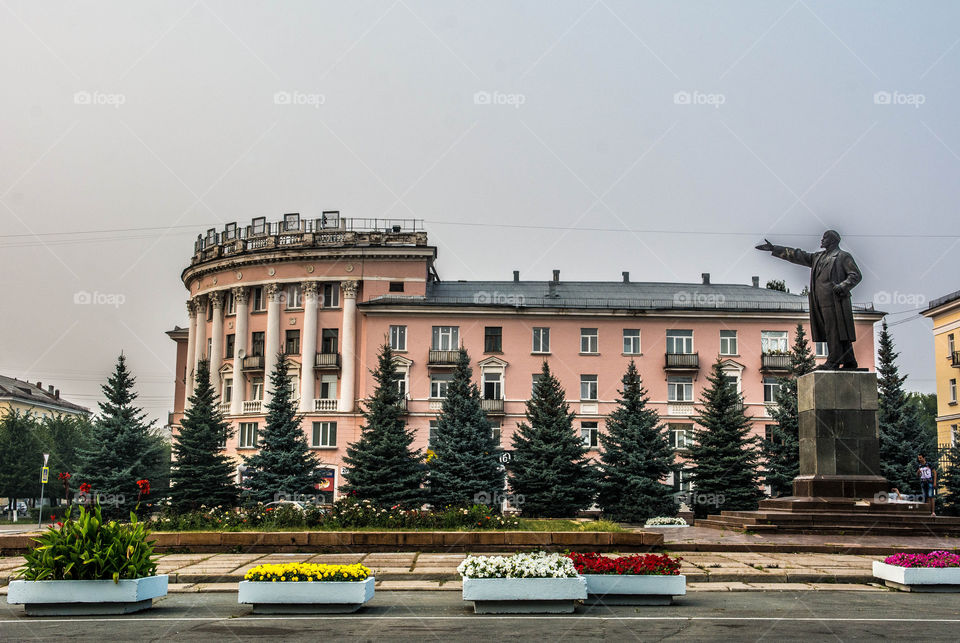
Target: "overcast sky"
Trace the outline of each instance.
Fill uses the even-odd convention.
[[[197,233],[224,222],[337,209],[345,216],[425,219],[442,279],[509,279],[514,268],[526,279],[547,279],[555,267],[569,280],[616,280],[628,269],[633,280],[698,281],[704,271],[723,284],[782,278],[798,293],[809,273],[751,248],[763,239],[815,249],[823,229],[837,228],[865,274],[853,297],[888,310],[910,389],[934,390],[930,323],[914,310],[957,288],[960,123],[957,119],[960,5],[952,2],[624,2],[612,0],[513,2],[392,1],[352,2],[47,2],[4,0],[0,3],[0,246],[4,294],[0,324],[0,373],[56,385],[67,399],[95,407],[101,383],[122,349],[138,378],[142,404],[162,424],[172,405],[175,347],[163,332],[188,321],[180,272],[187,265]],[[96,293],[92,303],[74,303],[81,292]]]

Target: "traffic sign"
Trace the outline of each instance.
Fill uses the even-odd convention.
[[[45,466],[42,469],[42,484],[46,484],[48,482],[49,476],[49,467]]]
[[[500,463],[505,464],[512,462],[512,451],[503,451],[499,458]]]

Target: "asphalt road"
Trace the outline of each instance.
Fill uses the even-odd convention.
[[[701,592],[689,594],[670,607],[580,607],[573,616],[484,616],[472,614],[472,605],[461,600],[460,592],[383,591],[358,614],[331,616],[253,616],[247,606],[238,606],[235,593],[174,594],[156,602],[152,610],[127,616],[76,618],[27,618],[20,607],[3,604],[0,613],[0,640],[100,639],[109,641],[230,640],[246,639],[319,640],[325,639],[396,640],[549,640],[553,642],[603,639],[618,640],[832,641],[863,640],[952,641],[960,640],[960,594],[921,594],[841,591],[773,592]]]

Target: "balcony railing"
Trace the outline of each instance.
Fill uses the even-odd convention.
[[[485,412],[492,413],[503,413],[504,409],[504,399],[481,399],[481,407]]]
[[[699,368],[698,353],[665,353],[665,368],[670,369],[689,369],[694,370]]]
[[[762,354],[762,369],[769,371],[788,371],[791,367],[791,355],[787,354],[766,354]]]
[[[340,353],[327,353],[317,352],[315,360],[315,368],[340,368]]]
[[[691,416],[695,415],[695,407],[693,402],[669,401],[667,409],[667,414],[671,416]]]
[[[397,407],[401,409],[401,410],[405,412],[407,411],[408,404],[408,400],[405,396],[400,398],[397,402]]]
[[[314,399],[314,411],[336,411],[338,408],[338,399]]]
[[[228,401],[224,402],[219,402],[219,411],[223,414],[229,414],[231,406],[231,402]]]
[[[253,355],[242,358],[242,370],[264,370],[264,357],[261,355]]]
[[[951,355],[951,362],[953,367],[960,368],[960,351],[953,351]]]
[[[428,365],[455,365],[459,356],[459,350],[430,350],[428,356]]]
[[[242,413],[261,413],[262,407],[262,400],[251,400],[242,402]]]

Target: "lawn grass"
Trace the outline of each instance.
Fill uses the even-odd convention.
[[[613,522],[602,520],[584,522],[568,519],[520,519],[520,526],[515,529],[491,530],[449,529],[427,528],[398,528],[376,527],[344,528],[312,527],[301,526],[297,527],[228,527],[221,529],[200,528],[196,529],[178,531],[202,531],[243,532],[247,531],[256,532],[263,531],[284,532],[327,531],[374,532],[419,532],[446,531],[453,532],[464,531],[496,531],[511,532],[524,531],[547,532],[620,532],[629,531]],[[177,533],[157,530],[151,530],[151,533]]]

